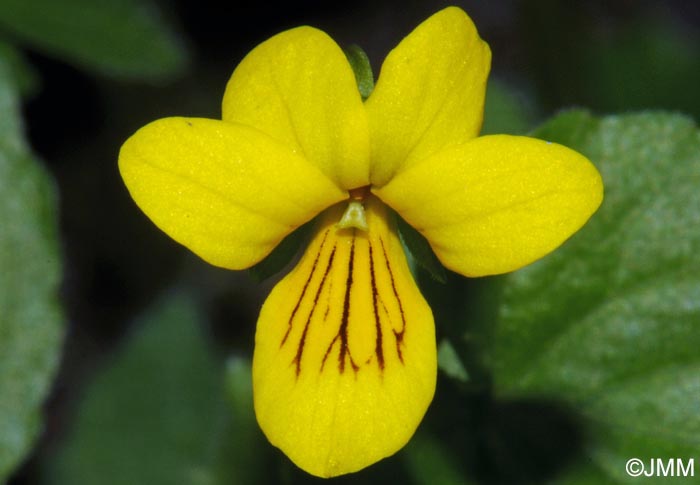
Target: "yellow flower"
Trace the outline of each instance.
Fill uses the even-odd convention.
[[[447,268],[470,277],[513,271],[549,253],[581,227],[602,202],[602,183],[598,172],[585,157],[560,145],[525,137],[500,135],[479,137],[491,52],[464,11],[453,7],[440,11],[421,24],[387,56],[372,94],[363,104],[352,69],[341,49],[324,32],[306,26],[280,33],[255,48],[234,71],[224,94],[222,121],[192,118],[166,118],[145,126],[124,143],[119,158],[120,171],[134,200],[159,228],[211,264],[232,269],[245,269],[262,260],[285,236],[320,213],[315,235],[297,266],[272,291],[261,311],[257,326],[253,370],[255,412],[266,437],[306,472],[325,477],[356,471],[396,452],[410,439],[432,399],[436,383],[437,361],[432,313],[413,280],[388,206],[426,237],[438,258]]]

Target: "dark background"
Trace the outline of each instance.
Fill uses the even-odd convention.
[[[141,311],[161,290],[179,278],[198,278],[208,306],[212,340],[223,356],[235,351],[250,355],[257,311],[272,283],[257,284],[245,273],[228,272],[207,266],[156,229],[134,205],[123,186],[116,167],[119,145],[137,129],[153,119],[174,115],[220,117],[220,103],[228,77],[242,57],[261,41],[287,28],[308,23],[329,33],[341,46],[356,43],[367,51],[377,76],[384,56],[400,39],[431,14],[450,3],[460,6],[470,15],[493,51],[493,76],[526,100],[534,125],[564,107],[583,106],[600,113],[659,108],[700,116],[700,28],[700,3],[681,0],[667,2],[623,0],[599,1],[417,1],[289,2],[279,5],[263,1],[238,4],[208,0],[188,1],[160,1],[168,17],[179,28],[193,60],[182,77],[153,85],[96,77],[31,51],[26,53],[41,75],[41,90],[23,105],[30,143],[59,182],[65,275],[63,294],[69,325],[62,369],[46,407],[48,425],[37,451],[9,482],[15,485],[36,483],[42,453],[63,435],[82,384],[118,344],[133,316]],[[554,410],[548,423],[519,420],[520,412],[532,417],[526,406],[516,403],[494,411],[499,417],[508,416],[513,423],[495,419],[480,431],[497,435],[501,426],[529,427],[566,438],[575,446],[577,437],[563,411]],[[472,471],[486,481],[507,483],[508,449],[481,449],[484,461]],[[533,480],[560,466],[536,461],[553,450],[534,450],[530,458]],[[447,392],[437,399],[449,401]]]

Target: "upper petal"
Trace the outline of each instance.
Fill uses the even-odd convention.
[[[563,146],[532,138],[500,135],[482,137],[443,151],[422,163],[400,173],[388,184],[374,192],[399,212],[403,218],[427,238],[436,254],[446,267],[467,276],[478,276],[508,272],[528,264],[555,249],[585,223],[602,202],[603,187],[599,172],[585,157]]]
[[[168,118],[153,122],[138,131],[123,144],[119,157],[120,172],[135,202],[159,228],[211,264],[232,269],[241,269],[251,266],[266,256],[284,236],[328,206],[348,196],[315,167],[266,135],[251,128],[215,120],[188,118]]]
[[[370,126],[372,163],[371,180],[375,186],[382,186],[397,172],[437,152],[447,145],[460,143],[477,136],[481,128],[487,76],[490,68],[490,48],[481,40],[471,19],[459,8],[449,7],[435,14],[422,23],[391,52],[383,63],[376,87],[365,104]]]
[[[315,475],[327,477],[356,471],[396,452],[410,439],[433,397],[437,371],[436,349],[432,313],[412,279],[401,244],[381,202],[373,197],[366,203],[368,232],[336,228],[344,207],[330,208],[313,241],[295,269],[275,287],[263,306],[257,325],[253,370],[255,409],[261,428],[272,443],[282,449],[298,466]]]
[[[346,190],[369,184],[369,137],[366,116],[353,72],[343,52],[333,40],[322,31],[309,27],[299,27],[279,34],[262,43],[249,53],[237,67],[228,83],[223,100],[223,119],[254,127],[302,154],[342,188]]]

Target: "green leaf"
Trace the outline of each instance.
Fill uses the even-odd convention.
[[[76,65],[115,77],[157,80],[166,78],[180,72],[185,66],[188,57],[183,43],[163,17],[156,4],[149,0],[32,0],[3,0],[0,4],[0,29],[15,37],[21,43]]]
[[[491,78],[488,83],[484,109],[484,120],[482,128],[482,134],[525,134],[531,129],[535,116],[533,106],[527,102],[527,96],[517,92],[503,82]]]
[[[419,430],[412,438],[407,445],[401,452],[401,456],[414,484],[419,485],[469,485],[473,483],[465,478],[457,465],[459,461],[453,452],[439,440],[426,432]]]
[[[227,441],[222,448],[220,466],[223,471],[222,478],[218,483],[230,485],[245,485],[255,483],[269,483],[271,476],[268,463],[271,457],[272,447],[268,444],[257,423],[254,412],[253,403],[252,371],[249,360],[238,357],[233,357],[228,360],[226,371],[226,387],[230,408],[230,426],[226,435]]]
[[[75,413],[75,421],[67,441],[51,461],[47,475],[56,484],[90,485],[157,484],[206,484],[217,483],[214,459],[230,412],[224,398],[223,369],[215,360],[201,330],[201,316],[193,302],[184,294],[173,294],[161,302],[136,324],[132,335],[113,359],[85,390],[85,396]]]
[[[24,142],[17,100],[18,94],[14,88],[9,70],[0,57],[0,409],[0,483],[4,480],[26,455],[35,441],[42,427],[41,407],[46,396],[58,364],[63,335],[62,314],[58,304],[57,295],[61,272],[61,265],[57,242],[57,221],[55,188],[49,175],[33,158]]]
[[[542,396],[562,402],[580,415],[586,434],[583,456],[558,483],[626,483],[634,480],[625,473],[625,461],[631,458],[696,458],[700,447],[700,270],[700,133],[693,121],[682,116],[662,113],[646,113],[597,119],[584,112],[570,112],[558,117],[540,129],[535,135],[578,149],[596,163],[604,178],[606,197],[600,210],[580,232],[550,256],[510,276],[505,285],[493,352],[495,385],[499,396]]]
[[[369,97],[374,88],[374,77],[368,56],[360,46],[353,44],[344,49],[345,54],[353,70],[363,102]]]
[[[32,97],[40,88],[40,79],[37,73],[19,50],[7,42],[0,41],[0,61],[6,65],[12,78],[13,78],[22,98]]]
[[[697,63],[700,38],[698,29],[682,29],[672,16],[659,15],[651,8],[646,13],[628,21],[604,35],[590,36],[590,42],[576,42],[573,47],[577,51],[566,54],[576,59],[573,67],[579,75],[564,83],[577,83],[580,102],[597,110],[614,111],[644,107],[663,107],[667,109],[681,109],[696,116],[700,115],[700,98],[696,88],[700,82],[700,70]]]

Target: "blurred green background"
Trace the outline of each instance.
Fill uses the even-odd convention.
[[[444,286],[419,269],[420,284],[437,318],[441,371],[436,398],[415,438],[399,454],[359,473],[335,480],[344,483],[626,483],[625,458],[700,458],[700,299],[698,282],[700,142],[695,121],[700,117],[700,3],[683,1],[380,1],[223,4],[213,0],[0,0],[0,117],[0,201],[6,203],[0,228],[0,372],[0,435],[0,478],[11,484],[147,484],[314,483],[266,442],[253,419],[249,371],[257,312],[277,277],[260,282],[246,272],[230,272],[208,266],[163,234],[135,207],[120,179],[115,162],[121,142],[150,120],[176,115],[218,118],[225,83],[240,59],[260,42],[284,29],[304,24],[322,28],[342,46],[358,43],[367,51],[376,75],[387,52],[426,17],[448,4],[460,5],[472,18],[494,53],[484,132],[528,133],[564,109],[581,107],[544,124],[535,134],[573,146],[591,158],[603,172],[608,197],[600,214],[561,251],[511,277],[468,280],[448,273]],[[606,116],[642,110],[638,115]],[[23,304],[39,310],[22,313]]]

